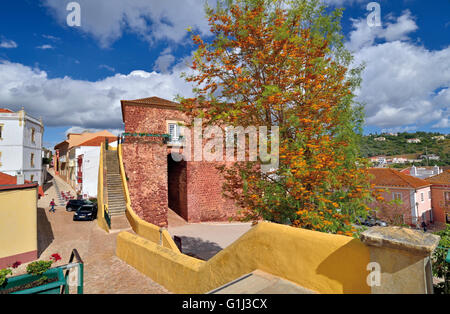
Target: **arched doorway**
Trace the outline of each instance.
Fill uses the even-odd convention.
[[[187,182],[186,161],[182,160],[180,161],[176,161],[172,158],[172,154],[168,154],[167,158],[168,180],[168,204],[169,208],[186,220],[188,220],[187,203]],[[180,155],[176,154],[176,159],[179,159]]]

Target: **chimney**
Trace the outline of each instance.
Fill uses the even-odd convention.
[[[413,165],[411,168],[410,174],[413,176],[416,176],[417,174],[416,167]]]
[[[16,183],[19,185],[21,185],[25,183],[24,176],[25,175],[21,172],[18,172],[17,175],[17,179]]]

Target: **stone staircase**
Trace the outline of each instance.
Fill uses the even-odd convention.
[[[107,202],[110,215],[113,221],[115,216],[120,216],[125,214],[126,209],[126,205],[122,183],[120,173],[119,161],[118,158],[117,151],[109,151],[105,151],[106,163],[106,177],[108,201]]]

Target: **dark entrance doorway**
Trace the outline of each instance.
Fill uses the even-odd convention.
[[[168,204],[169,208],[186,220],[188,220],[187,203],[187,175],[186,168],[187,166],[186,161],[182,160],[177,162],[172,158],[172,154],[167,155],[168,179]],[[175,156],[180,157],[178,154]]]

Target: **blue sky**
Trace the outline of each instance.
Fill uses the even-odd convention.
[[[185,30],[190,26],[205,37],[209,33],[203,10],[203,0],[170,0],[166,1],[140,0],[78,0],[81,7],[81,27],[69,27],[66,22],[66,5],[71,1],[59,0],[18,0],[2,3],[0,14],[0,106],[16,110],[23,106],[32,115],[43,118],[46,129],[43,142],[49,147],[64,139],[66,132],[87,129],[108,129],[118,132],[122,127],[119,99],[143,98],[155,95],[171,99],[177,94],[190,95],[190,87],[180,77],[194,48]],[[348,47],[355,53],[355,63],[365,62],[366,66],[358,99],[366,103],[366,132],[423,130],[448,133],[450,104],[450,0],[439,0],[431,2],[416,0],[380,0],[382,27],[369,28],[366,22],[368,0],[326,0],[332,7],[345,7],[342,24]]]

